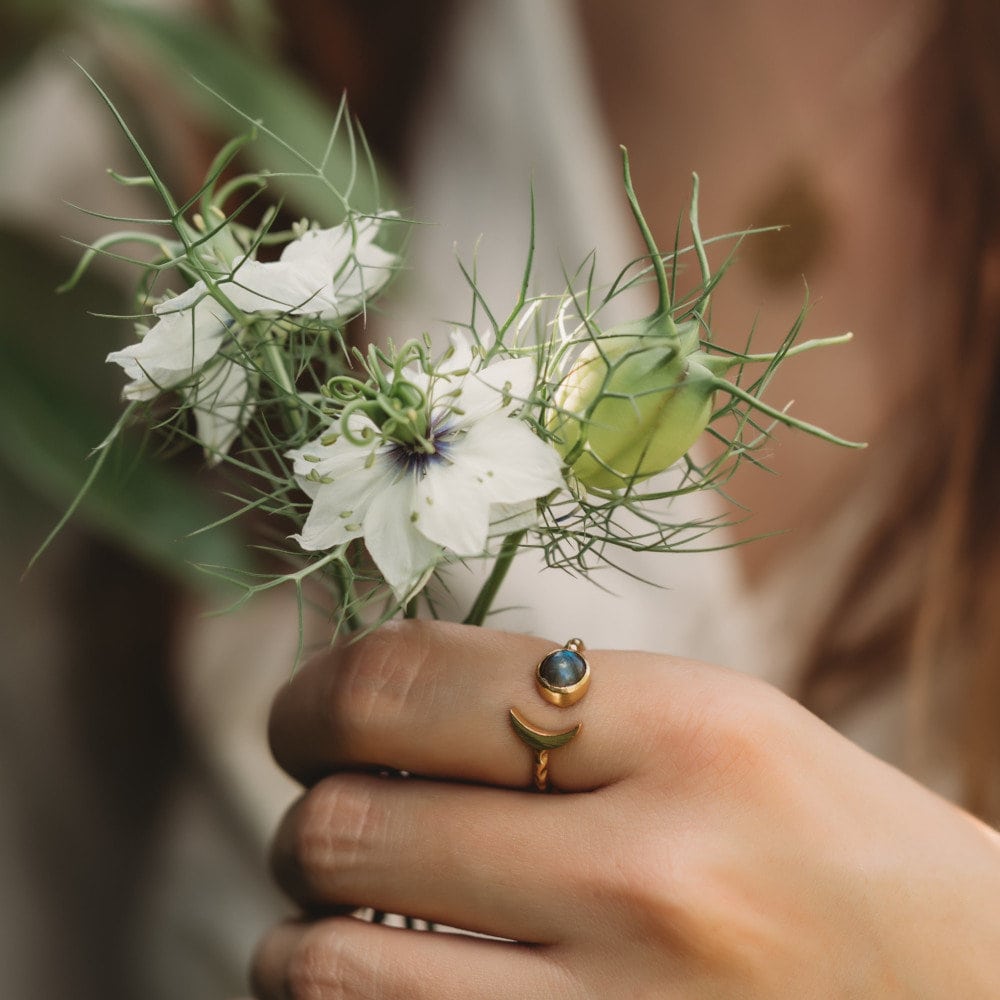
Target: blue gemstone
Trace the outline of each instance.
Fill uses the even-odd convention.
[[[548,654],[541,662],[537,671],[539,679],[548,687],[566,688],[578,683],[584,676],[586,669],[586,664],[582,656],[570,649],[561,649]]]

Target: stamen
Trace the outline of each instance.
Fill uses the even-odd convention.
[[[387,454],[402,472],[422,476],[431,464],[450,460],[449,455],[454,439],[454,429],[443,421],[443,417],[435,415],[431,418],[428,436],[418,436],[411,442],[393,442]]]

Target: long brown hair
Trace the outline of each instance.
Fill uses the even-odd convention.
[[[986,818],[1000,819],[1000,532],[994,522],[1000,511],[1000,474],[993,434],[1000,421],[1000,62],[1000,7],[990,0],[950,0],[930,57],[940,103],[926,111],[939,153],[942,219],[957,219],[957,236],[943,225],[940,279],[958,283],[955,329],[941,332],[942,348],[912,409],[900,419],[919,428],[919,444],[881,523],[871,532],[841,592],[817,634],[802,689],[803,700],[822,714],[831,716],[897,669],[908,670],[912,730],[926,746],[929,730],[947,728],[948,741],[959,753],[964,804]],[[856,629],[877,589],[894,573],[898,594],[889,611],[866,628]],[[908,565],[908,585],[897,571]]]

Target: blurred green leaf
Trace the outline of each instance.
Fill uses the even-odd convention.
[[[106,434],[120,413],[118,373],[103,365],[105,353],[116,346],[122,325],[87,315],[85,310],[112,311],[122,295],[112,286],[92,276],[72,296],[57,296],[53,290],[65,273],[66,264],[23,235],[0,231],[0,363],[0,462],[37,497],[58,511],[66,510],[87,475],[87,454]],[[145,454],[125,436],[82,504],[77,517],[173,576],[203,587],[217,585],[193,564],[219,564],[248,570],[250,561],[245,542],[234,527],[223,527],[191,538],[189,533],[216,519],[220,512],[191,480],[167,464]]]
[[[342,129],[330,144],[336,113],[288,71],[266,57],[263,35],[256,45],[243,45],[189,12],[175,14],[120,0],[0,0],[0,27],[5,29],[0,51],[0,68],[15,72],[38,44],[61,34],[78,32],[128,52],[131,60],[150,67],[156,80],[180,99],[188,112],[226,136],[248,131],[250,118],[264,126],[246,152],[249,167],[273,173],[273,188],[297,210],[326,225],[341,221],[342,207],[316,179],[279,176],[284,173],[310,173],[294,150],[312,164],[324,164],[324,176],[361,211],[373,211],[393,204],[392,192],[377,189],[363,144],[352,145],[350,129]],[[87,455],[120,416],[121,373],[103,364],[103,357],[129,337],[124,325],[86,313],[115,313],[123,296],[112,284],[93,274],[70,296],[58,297],[54,290],[72,267],[24,234],[0,231],[0,295],[5,306],[0,321],[0,480],[19,480],[45,509],[65,510],[88,475]],[[241,571],[252,568],[246,547],[235,527],[227,526],[191,538],[189,533],[220,516],[207,495],[169,464],[144,455],[130,434],[123,436],[78,512],[80,519],[175,576],[209,585],[212,579],[194,569],[192,563],[217,564]],[[38,509],[22,523],[37,523]],[[258,34],[267,28],[258,16]]]
[[[259,57],[199,18],[111,0],[94,0],[90,12],[101,11],[107,25],[142,49],[157,63],[160,78],[180,95],[192,110],[228,136],[248,130],[249,124],[234,108],[281,138],[281,143],[264,134],[247,148],[247,158],[255,168],[278,174],[303,172],[303,163],[290,150],[300,153],[315,165],[322,161],[329,142],[336,113],[288,71]],[[348,129],[341,129],[327,156],[325,174],[358,211],[369,212],[394,205],[392,191],[377,189],[362,147],[352,148]],[[340,207],[314,179],[275,176],[274,183],[298,209],[326,226],[341,221]]]

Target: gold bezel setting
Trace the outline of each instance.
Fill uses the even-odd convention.
[[[540,695],[547,701],[560,707],[568,707],[581,700],[589,688],[591,677],[590,666],[583,654],[584,646],[582,640],[575,638],[570,640],[563,646],[546,654],[539,662],[535,670],[536,682]],[[569,684],[557,684],[543,675],[547,666],[551,664],[553,658],[568,659],[567,654],[579,662],[582,671],[578,679]]]

